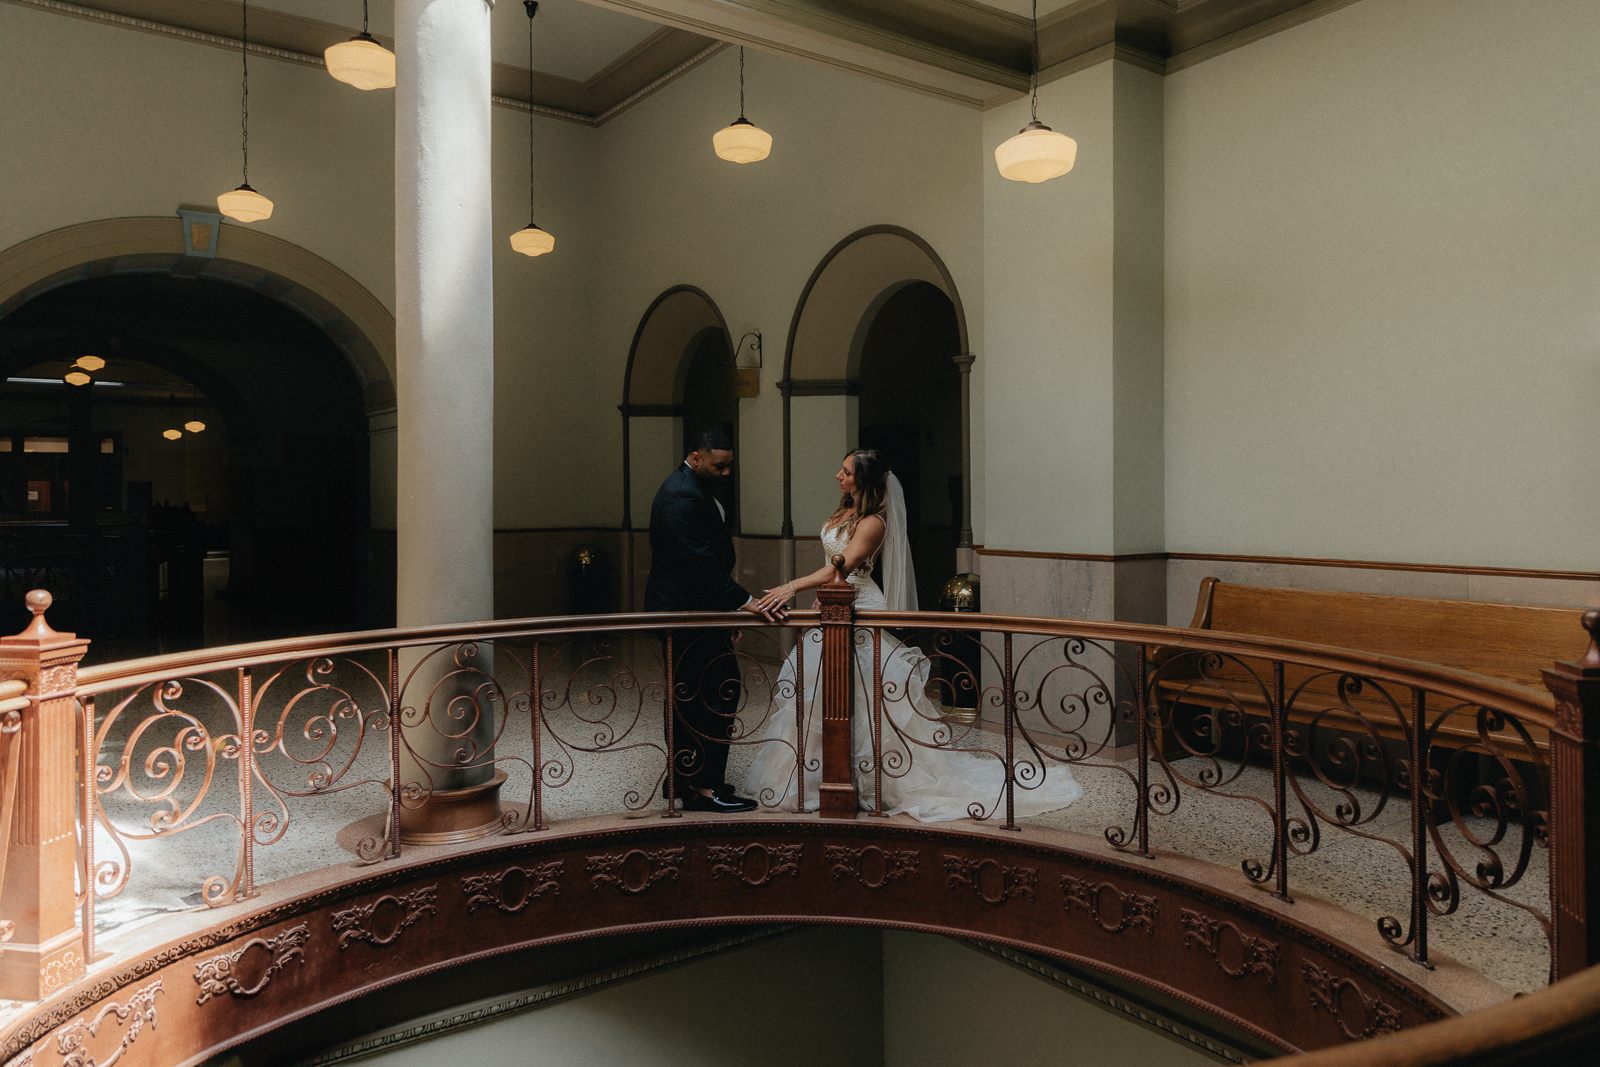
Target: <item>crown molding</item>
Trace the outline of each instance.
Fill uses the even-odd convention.
[[[530,99],[528,68],[495,62],[491,75],[491,99],[495,105],[595,127],[661,88],[726,47],[721,42],[664,26],[583,82],[535,72]],[[236,52],[246,47],[237,36],[240,6],[235,0],[90,0],[87,4],[61,0],[0,0],[9,3],[121,28]],[[252,12],[249,54],[299,65],[326,69],[322,52],[330,45],[350,38],[354,29],[265,9]],[[379,35],[375,38],[392,49],[394,39]]]

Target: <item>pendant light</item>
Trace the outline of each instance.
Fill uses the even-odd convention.
[[[182,436],[182,431],[175,429],[168,429],[163,431],[162,436],[168,440],[179,440]]]
[[[363,25],[361,33],[350,39],[331,46],[324,51],[327,70],[335,79],[363,90],[371,90],[395,87],[396,56],[376,41],[368,31],[368,0],[363,0]]]
[[[765,159],[770,153],[773,140],[770,134],[749,122],[744,116],[744,47],[740,46],[740,114],[736,121],[713,135],[714,150],[720,158],[736,163],[745,164]]]
[[[1020,131],[995,149],[996,164],[1002,177],[1016,181],[1039,183],[1067,173],[1073,168],[1077,151],[1077,141],[1039,122],[1037,112],[1038,68],[1039,63],[1037,1],[1033,1],[1032,28],[1031,122]]]
[[[88,372],[94,372],[104,368],[106,365],[106,361],[98,356],[90,355],[84,355],[74,362],[74,366]]]
[[[530,219],[528,226],[511,235],[510,244],[515,251],[531,257],[538,256],[552,251],[555,243],[553,235],[541,229],[532,220],[534,205],[534,119],[533,102],[534,92],[533,21],[538,9],[537,0],[523,0],[529,20],[529,181]]]
[[[248,185],[248,0],[244,0],[243,27],[241,45],[242,67],[243,72],[241,114],[243,160],[243,182],[237,189],[217,196],[219,212],[240,222],[249,223],[270,218],[273,208],[272,201],[258,193]]]

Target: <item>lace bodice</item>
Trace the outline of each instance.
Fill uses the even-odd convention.
[[[875,555],[863,562],[846,580],[856,590],[856,608],[864,610],[882,610],[888,605],[884,593],[871,576]],[[831,562],[834,556],[844,554],[851,538],[842,526],[835,528],[826,526],[820,531],[825,561]]]

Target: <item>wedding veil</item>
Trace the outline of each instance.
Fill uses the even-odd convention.
[[[883,588],[888,611],[918,611],[916,584],[907,531],[907,515],[903,491],[899,481],[891,471],[887,478],[887,505],[886,528],[882,553]]]

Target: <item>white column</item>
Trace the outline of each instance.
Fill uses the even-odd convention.
[[[397,69],[395,163],[398,440],[398,621],[401,627],[492,618],[493,280],[492,276],[490,0],[395,0]]]
[[[493,616],[493,311],[491,183],[491,0],[395,0],[396,55],[395,238],[397,334],[398,471],[397,528],[398,556],[397,619],[401,627],[487,619]],[[408,742],[427,761],[450,768],[465,747],[423,724],[407,730]],[[435,791],[480,786],[493,775],[493,767],[440,770],[436,765],[427,772]],[[473,732],[473,761],[483,761],[492,734],[492,713]],[[406,703],[420,709],[431,680],[417,677],[407,691]],[[433,716],[443,730],[448,726],[436,695]]]

